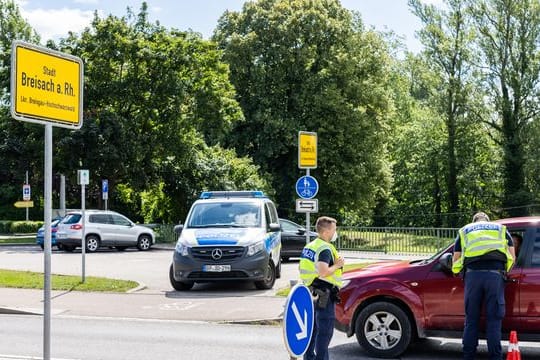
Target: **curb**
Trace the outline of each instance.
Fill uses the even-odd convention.
[[[147,288],[147,285],[143,283],[138,283],[140,284],[136,287],[125,292],[128,294],[132,294],[143,290]]]
[[[4,307],[0,307],[0,314],[17,315],[42,315],[42,312],[37,311],[28,309],[29,310],[14,308]]]
[[[265,319],[247,320],[236,320],[222,321],[218,323],[227,324],[248,325],[254,325],[277,326],[281,326],[283,321],[283,317],[280,317],[276,318]]]

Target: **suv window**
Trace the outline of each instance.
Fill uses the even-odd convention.
[[[109,224],[111,223],[109,217],[109,215],[105,214],[94,214],[89,216],[89,222],[92,223]]]
[[[81,218],[81,214],[68,214],[62,221],[63,224],[74,224],[78,223]]]
[[[125,218],[121,216],[112,214],[111,216],[112,218],[112,222],[116,225],[127,226],[131,226],[131,222]]]
[[[191,227],[207,227],[220,226],[243,227],[259,227],[261,223],[259,204],[255,203],[241,202],[243,203],[226,202],[222,203],[200,203],[194,205],[188,226]]]

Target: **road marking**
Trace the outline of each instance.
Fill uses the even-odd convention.
[[[40,360],[44,359],[42,357],[26,356],[10,355],[0,354],[0,360]],[[55,358],[51,358],[51,360],[81,360],[79,359],[73,359]]]

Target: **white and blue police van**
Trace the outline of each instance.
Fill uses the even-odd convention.
[[[201,194],[199,199],[194,202],[183,225],[177,225],[174,230],[179,234],[169,274],[171,284],[175,290],[190,290],[195,282],[236,281],[252,280],[258,289],[271,289],[281,272],[281,230],[276,209],[274,204],[262,191],[208,191]]]

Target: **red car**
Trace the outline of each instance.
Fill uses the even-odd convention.
[[[355,334],[359,343],[369,355],[384,358],[396,357],[405,352],[412,341],[432,336],[461,338],[464,325],[464,288],[461,276],[454,276],[451,271],[452,245],[428,259],[412,261],[389,261],[372,264],[364,268],[344,274],[345,285],[340,291],[341,303],[336,306],[336,328],[350,336]],[[510,233],[522,235],[523,240],[515,266],[509,273],[505,292],[506,296],[506,315],[503,321],[503,338],[512,330],[517,330],[519,339],[525,341],[540,341],[540,216],[502,219],[497,221],[507,226]]]

